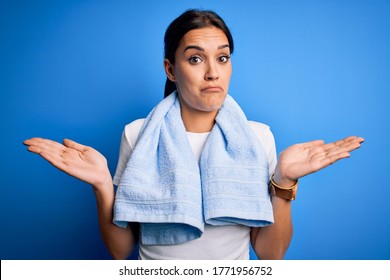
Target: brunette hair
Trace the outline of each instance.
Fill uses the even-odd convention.
[[[194,29],[198,29],[213,26],[218,28],[224,32],[228,40],[230,51],[230,53],[233,53],[234,47],[233,39],[229,29],[221,17],[213,11],[207,10],[190,9],[186,11],[174,20],[168,27],[165,33],[164,40],[164,58],[169,60],[171,64],[175,64],[175,54],[181,40],[186,33]],[[176,89],[176,84],[167,78],[165,86],[164,97],[166,97]]]

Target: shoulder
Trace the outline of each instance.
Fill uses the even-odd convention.
[[[260,131],[264,132],[266,131],[270,131],[270,127],[267,125],[266,124],[254,121],[248,120],[248,125],[249,123],[250,127],[256,131]]]
[[[139,133],[140,130],[145,120],[145,118],[141,118],[133,121],[125,126],[125,129],[124,129],[126,133],[135,133],[133,132]]]
[[[256,135],[262,142],[265,141],[273,141],[274,139],[273,135],[269,126],[265,124],[259,122],[253,121],[248,121],[249,126],[250,126]]]
[[[267,156],[269,164],[269,173],[270,177],[273,172],[274,172],[277,161],[276,151],[275,140],[272,132],[269,126],[265,124],[253,121],[248,121],[249,125],[253,130],[255,134],[260,141],[261,144]]]
[[[145,118],[141,118],[143,119],[138,119],[126,125],[124,129],[123,135],[129,143],[131,147],[134,147],[136,142],[138,138],[138,135],[142,127],[145,120]]]
[[[248,121],[249,126],[251,127],[258,139],[259,139],[265,150],[267,152],[273,151],[275,148],[275,140],[270,128],[268,125],[259,122],[253,121]]]

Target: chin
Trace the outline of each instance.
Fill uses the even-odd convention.
[[[221,108],[222,104],[221,102],[221,104],[217,104],[213,105],[203,106],[202,108],[198,108],[202,111],[207,112],[211,112],[209,113],[217,111]]]
[[[202,105],[202,106],[205,110],[206,111],[213,112],[219,110],[223,104],[226,97],[226,95],[222,96],[224,97],[220,96],[217,98],[213,98],[207,102],[204,102]]]

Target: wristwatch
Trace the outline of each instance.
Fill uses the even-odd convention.
[[[273,174],[269,183],[269,192],[271,196],[276,196],[290,201],[295,200],[298,187],[298,181],[292,186],[288,188],[284,188],[276,184],[273,179]]]

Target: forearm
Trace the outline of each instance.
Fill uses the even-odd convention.
[[[98,189],[94,188],[97,204],[98,216],[100,231],[104,242],[107,248],[114,259],[126,259],[132,251],[135,243],[134,235],[130,227],[125,228],[121,228],[113,224],[112,220],[113,220],[114,191],[112,180],[108,180],[109,182],[105,183],[105,186]]]
[[[261,259],[282,259],[288,248],[291,240],[293,231],[291,213],[291,202],[287,200],[276,197],[272,197],[272,201],[274,216],[274,224],[261,228],[253,228],[251,233],[252,245],[257,255]]]

